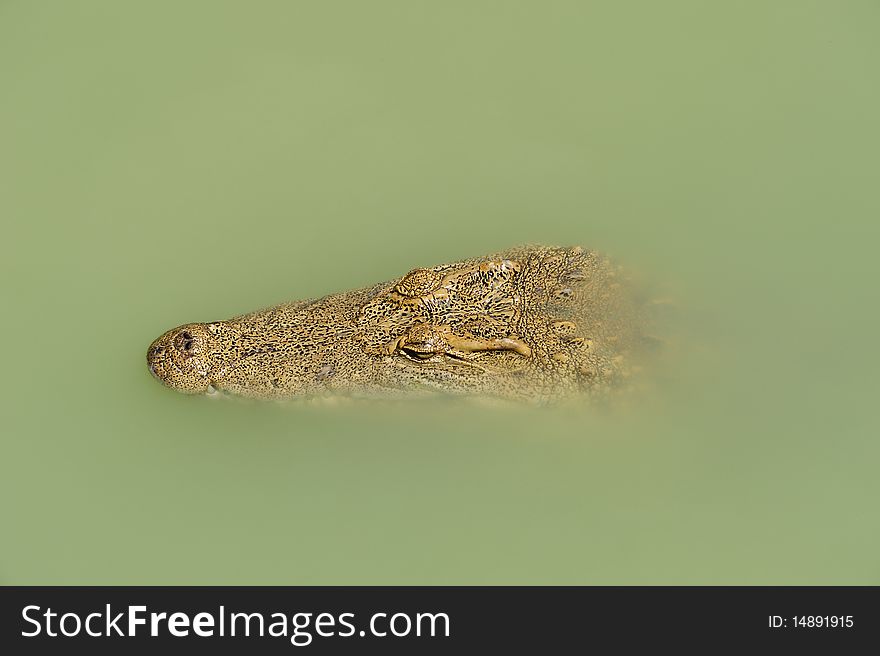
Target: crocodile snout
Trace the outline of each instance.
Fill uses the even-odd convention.
[[[209,345],[210,335],[203,324],[188,324],[166,332],[152,343],[147,351],[147,364],[152,374],[165,385],[185,393],[206,393],[210,386]]]

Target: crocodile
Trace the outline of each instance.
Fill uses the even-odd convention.
[[[151,373],[169,388],[188,394],[224,394],[263,399],[441,393],[534,402],[544,402],[612,388],[629,374],[631,357],[644,332],[639,303],[618,266],[602,254],[579,247],[525,246],[481,257],[407,272],[402,278],[360,289],[313,299],[283,304],[223,321],[184,324],[164,333],[150,345],[146,357]]]

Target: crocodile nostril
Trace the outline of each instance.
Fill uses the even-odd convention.
[[[185,352],[191,351],[194,345],[194,337],[189,331],[183,330],[174,338],[174,345],[177,350]]]

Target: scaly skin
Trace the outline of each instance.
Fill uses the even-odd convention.
[[[629,290],[620,282],[617,268],[601,255],[580,248],[521,247],[485,257],[410,272],[398,280],[319,299],[280,305],[220,322],[187,324],[164,333],[150,347],[146,358],[153,374],[168,387],[190,394],[221,392],[248,397],[274,399],[323,395],[369,396],[430,391],[541,402],[605,389],[626,376],[631,351],[641,338],[640,311]]]

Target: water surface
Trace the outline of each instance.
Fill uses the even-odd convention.
[[[317,583],[880,583],[876,304],[878,224],[880,9],[871,3],[742,2],[731,5],[678,1],[654,3],[458,3],[430,6],[401,2],[303,4],[225,3],[4,3],[0,10],[0,213],[3,217],[3,428],[0,440],[0,581],[7,583]],[[627,408],[508,410],[420,403],[408,409],[249,406],[175,395],[152,380],[143,361],[146,346],[164,330],[185,322],[221,319],[277,302],[320,295],[399,276],[408,270],[530,242],[581,244],[613,254],[676,301],[672,351],[650,394]]]

